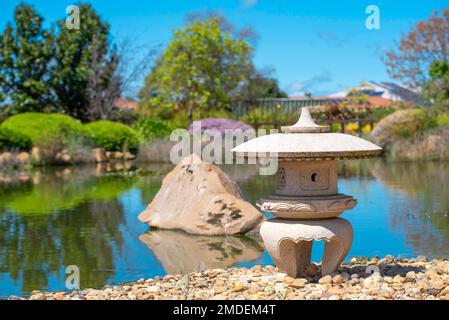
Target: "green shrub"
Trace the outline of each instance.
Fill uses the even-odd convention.
[[[30,140],[32,145],[41,144],[46,144],[51,143],[56,140],[63,142],[67,140],[70,136],[82,134],[82,125],[76,120],[67,115],[55,114],[31,113],[22,113],[9,118],[2,123],[0,127],[2,130],[6,130],[7,134],[13,135],[14,139],[24,140],[20,137],[26,137]]]
[[[84,125],[83,130],[84,134],[93,141],[96,146],[101,147],[109,151],[120,151],[126,149],[132,150],[137,148],[139,142],[138,135],[134,129],[125,125],[119,123],[108,121],[99,121],[97,122],[92,122]]]
[[[437,126],[444,126],[449,124],[449,113],[444,113],[439,115],[438,115],[436,119]]]
[[[30,138],[22,133],[18,131],[11,130],[7,128],[0,127],[0,150],[30,150],[32,146],[32,142]]]
[[[157,138],[162,138],[170,135],[172,128],[164,121],[160,119],[152,117],[146,116],[139,119],[139,120],[134,123],[133,127],[144,141],[151,141]]]

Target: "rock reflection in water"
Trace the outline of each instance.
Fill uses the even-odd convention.
[[[213,268],[228,268],[239,262],[245,262],[254,260],[260,257],[264,250],[263,246],[260,239],[246,236],[204,236],[192,235],[181,231],[161,230],[154,230],[143,234],[138,238],[145,243],[161,262],[166,272],[170,274],[181,274]]]

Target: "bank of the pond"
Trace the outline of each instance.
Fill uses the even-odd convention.
[[[50,293],[34,291],[28,299],[33,300],[96,300],[100,299],[113,300],[131,299],[129,300],[194,299],[200,300],[207,299],[221,300],[228,299],[250,299],[260,300],[271,299],[324,300],[368,300],[381,299],[393,300],[416,299],[431,300],[440,299],[449,300],[449,261],[440,259],[429,260],[422,256],[413,259],[395,258],[388,256],[384,258],[360,259],[354,258],[348,263],[341,266],[334,274],[320,277],[320,265],[313,264],[308,267],[307,275],[303,278],[294,279],[280,272],[276,267],[255,265],[251,268],[210,269],[200,272],[195,272],[184,275],[169,275],[147,279],[141,279],[135,282],[106,286],[100,289],[84,289],[79,291]],[[24,299],[17,297],[12,297],[9,299]]]
[[[381,120],[377,125],[371,135],[372,140],[384,148],[385,153],[391,160],[406,161],[449,160],[449,113],[444,113],[436,114],[430,111],[420,108],[416,109],[402,110],[397,111]]]

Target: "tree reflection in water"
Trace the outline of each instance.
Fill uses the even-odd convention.
[[[21,283],[22,291],[27,292],[37,289],[48,288],[50,279],[54,278],[64,284],[64,272],[67,265],[77,265],[80,269],[80,283],[82,287],[96,287],[104,285],[106,281],[114,276],[113,272],[105,272],[100,270],[114,270],[114,250],[121,251],[123,241],[119,226],[124,223],[124,211],[116,196],[132,187],[136,178],[119,175],[97,175],[94,170],[70,170],[66,169],[49,172],[38,172],[28,175],[14,176],[2,180],[0,222],[0,273],[6,273],[14,283]]]

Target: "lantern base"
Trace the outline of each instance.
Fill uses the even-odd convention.
[[[341,194],[334,194],[336,195],[322,196],[291,197],[289,196],[271,196],[259,200],[258,204],[261,210],[269,212],[276,216],[284,218],[303,219],[324,219],[336,217],[340,215],[346,210],[352,209],[358,202],[352,196]]]
[[[265,247],[280,270],[295,278],[301,276],[305,275],[307,266],[311,263],[311,254],[313,241],[326,241],[325,246],[321,269],[323,276],[334,272],[344,259],[349,251],[353,238],[353,229],[351,223],[345,219],[341,218],[337,218],[321,220],[299,220],[275,218],[265,221],[262,225],[260,231]]]

